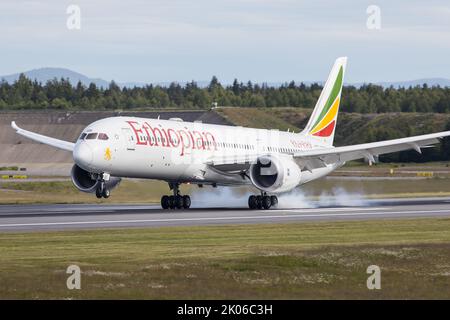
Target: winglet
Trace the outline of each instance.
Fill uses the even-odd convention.
[[[16,125],[15,121],[12,121],[11,123],[11,127],[16,130],[17,130],[21,129]]]

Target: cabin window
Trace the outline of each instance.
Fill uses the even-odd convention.
[[[86,140],[93,140],[97,138],[97,133],[89,133],[88,135],[87,133]]]

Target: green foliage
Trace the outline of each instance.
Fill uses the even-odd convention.
[[[266,84],[255,84],[249,81],[245,84],[235,79],[231,86],[223,86],[215,76],[206,87],[202,88],[193,81],[189,82],[183,86],[174,82],[167,87],[148,85],[143,87],[121,88],[113,80],[107,88],[99,88],[93,83],[86,87],[79,82],[76,86],[72,86],[68,79],[54,79],[44,84],[29,80],[22,74],[16,82],[9,84],[4,81],[0,83],[0,109],[48,109],[104,110],[150,108],[197,108],[202,109],[209,108],[214,101],[221,106],[262,107],[274,108],[279,107],[313,108],[320,94],[322,87],[317,84],[306,85],[302,83],[298,84],[292,81],[279,87],[270,87]],[[450,88],[419,86],[415,87],[395,89],[391,87],[385,89],[380,86],[369,84],[358,88],[351,86],[343,88],[341,111],[362,113],[411,112],[427,112],[446,113],[450,112]]]

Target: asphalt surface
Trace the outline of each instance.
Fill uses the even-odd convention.
[[[414,199],[390,199],[366,201],[363,206],[341,206],[298,208],[282,208],[267,210],[249,210],[245,208],[192,208],[188,210],[163,210],[157,205],[99,205],[95,204],[75,205],[58,204],[54,205],[0,205],[0,232],[23,231],[56,230],[139,227],[184,226],[261,223],[279,223],[317,221],[365,220],[380,219],[393,219],[427,217],[450,217],[450,198],[418,198]]]

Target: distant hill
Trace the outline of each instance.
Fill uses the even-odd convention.
[[[63,78],[65,79],[69,79],[72,85],[76,85],[80,81],[87,86],[91,83],[95,83],[99,87],[108,87],[109,82],[102,79],[94,78],[90,78],[84,75],[65,68],[40,68],[27,71],[23,72],[28,79],[36,80],[40,82],[44,83],[55,78],[59,79]],[[9,83],[16,81],[19,77],[20,73],[10,75],[0,76],[0,79],[3,79]]]
[[[80,81],[87,86],[91,83],[95,83],[99,87],[107,88],[109,85],[109,81],[99,78],[91,78],[80,73],[64,68],[54,68],[46,67],[23,72],[28,78],[44,83],[55,78],[59,79],[63,78],[68,79],[74,86]],[[377,82],[376,85],[380,85],[386,88],[392,86],[395,88],[403,87],[407,88],[411,86],[413,87],[418,85],[421,86],[426,83],[429,87],[433,86],[450,87],[450,79],[440,78],[426,78],[417,80],[388,82]],[[118,82],[117,84],[122,87],[142,87],[146,85],[146,83],[138,82]],[[3,79],[9,83],[16,81],[19,77],[20,73],[13,74],[0,76],[0,79]],[[290,81],[284,82],[266,82],[269,87],[278,87]],[[199,87],[206,87],[209,83],[209,81],[201,80],[203,81],[196,81]],[[317,83],[323,86],[323,81],[304,81],[302,82],[307,85],[314,83]],[[166,87],[170,85],[170,82],[158,82],[152,84]],[[366,83],[349,83],[346,85],[351,85],[359,87]],[[186,84],[186,81],[176,81],[182,86]],[[302,81],[296,81],[297,85]],[[228,83],[223,84],[228,85]]]

